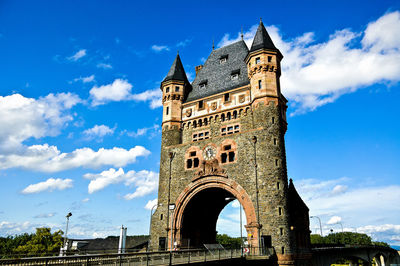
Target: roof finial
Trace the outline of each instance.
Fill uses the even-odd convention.
[[[177,55],[179,55],[179,50],[177,50]]]
[[[213,51],[215,47],[214,46],[214,40],[213,38],[212,45],[212,49]]]
[[[241,40],[243,40],[243,25],[241,28]]]
[[[260,16],[260,25],[262,22],[262,18]]]

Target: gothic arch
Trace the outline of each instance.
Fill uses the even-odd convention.
[[[201,192],[210,189],[221,189],[229,193],[237,199],[238,199],[242,206],[247,220],[247,225],[245,225],[248,234],[251,235],[249,242],[252,246],[258,246],[258,226],[255,209],[251,200],[244,188],[239,185],[236,181],[225,177],[215,176],[209,176],[200,179],[188,185],[178,197],[175,203],[175,211],[171,221],[172,225],[174,238],[173,241],[177,243],[178,247],[180,246],[183,239],[182,236],[182,232],[184,224],[184,214],[186,209],[193,198]],[[170,246],[171,244],[171,236],[169,233],[168,240]]]

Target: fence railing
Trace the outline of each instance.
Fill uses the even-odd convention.
[[[242,251],[239,249],[230,249],[226,250],[189,250],[165,252],[151,252],[135,253],[113,254],[85,255],[66,256],[58,257],[39,257],[31,258],[9,259],[4,259],[0,260],[0,265],[81,265],[127,265],[131,266],[142,265],[164,265],[187,264],[197,262],[217,261],[242,257]]]

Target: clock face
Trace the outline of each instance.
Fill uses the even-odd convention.
[[[206,147],[203,151],[203,156],[205,160],[210,160],[215,158],[216,156],[216,148],[210,145]]]

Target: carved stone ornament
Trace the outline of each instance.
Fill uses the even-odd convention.
[[[241,103],[245,102],[245,95],[243,94],[239,96],[239,103]]]
[[[226,170],[221,168],[217,159],[211,159],[213,160],[206,161],[202,161],[200,169],[196,172],[195,172],[192,180],[193,182],[201,178],[203,178],[209,176],[216,176],[227,177]]]
[[[211,110],[215,111],[217,108],[217,102],[213,102],[212,104],[211,102]]]
[[[186,112],[186,116],[189,117],[192,115],[192,109],[187,109]]]

